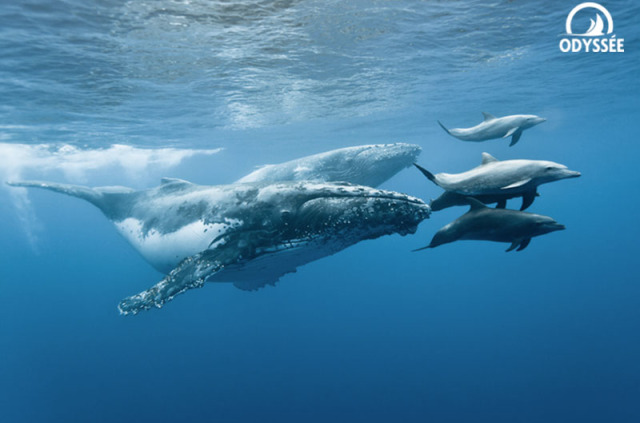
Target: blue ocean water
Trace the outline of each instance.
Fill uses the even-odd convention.
[[[421,145],[420,163],[434,172],[459,172],[477,165],[484,150],[501,159],[550,159],[582,172],[582,178],[545,185],[530,211],[555,217],[568,230],[536,238],[524,252],[504,254],[505,244],[461,242],[417,253],[409,252],[428,243],[436,230],[464,212],[462,207],[434,213],[414,235],[366,241],[286,275],[276,286],[249,293],[221,283],[185,294],[163,308],[131,317],[118,316],[117,301],[162,279],[93,207],[76,199],[47,192],[0,189],[0,422],[204,421],[209,422],[297,421],[562,422],[640,422],[640,277],[636,264],[640,227],[637,222],[640,148],[637,144],[640,97],[639,16],[637,1],[607,1],[617,37],[625,39],[625,53],[562,53],[558,48],[573,1],[490,2],[348,1],[120,1],[37,0],[2,3],[0,14],[0,175],[3,180],[34,178],[89,185],[155,186],[163,175],[206,184],[230,183],[264,163],[276,163],[344,146],[402,141]],[[532,112],[549,120],[525,132],[517,145],[510,148],[506,139],[467,144],[446,135],[436,123],[438,119],[455,128],[479,124],[482,111],[503,115]],[[406,169],[382,186],[429,200],[442,192],[414,169]],[[575,27],[588,29],[590,14],[576,14]]]

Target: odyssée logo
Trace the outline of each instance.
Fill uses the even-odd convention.
[[[624,52],[624,38],[616,38],[615,34],[611,35],[614,27],[611,15],[606,8],[599,4],[594,2],[584,2],[573,8],[567,17],[566,24],[566,34],[573,38],[563,38],[560,40],[559,47],[562,52],[583,52],[606,53]],[[595,19],[590,19],[591,24],[589,28],[586,32],[579,34],[574,34],[572,27],[574,16],[583,9],[596,9]],[[601,14],[605,16],[607,27],[606,34],[603,32],[605,24]]]

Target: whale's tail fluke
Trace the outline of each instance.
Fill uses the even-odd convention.
[[[104,187],[92,188],[84,186],[58,183],[41,181],[7,181],[7,185],[15,187],[40,188],[56,192],[83,199],[89,202],[101,210],[108,215],[113,208],[114,204],[109,197],[113,197],[108,194],[128,194],[135,190],[123,187]]]
[[[450,135],[452,135],[450,131],[438,120],[438,124],[442,127],[444,131],[448,133]]]

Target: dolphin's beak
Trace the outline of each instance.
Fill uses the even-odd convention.
[[[580,177],[581,175],[581,173],[577,171],[570,171],[569,173],[569,177],[571,178]]]
[[[553,224],[549,226],[554,230],[565,230],[566,228],[566,226],[562,224],[556,223]]]

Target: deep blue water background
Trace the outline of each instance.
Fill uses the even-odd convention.
[[[434,171],[458,172],[479,164],[482,150],[501,158],[553,159],[583,173],[582,178],[545,185],[531,211],[553,216],[569,229],[533,240],[525,252],[505,254],[506,245],[464,241],[417,254],[409,250],[426,244],[436,230],[465,211],[461,207],[433,214],[412,237],[395,236],[364,242],[282,278],[278,285],[251,294],[222,283],[187,293],[163,308],[130,318],[117,315],[118,300],[150,286],[161,278],[90,204],[47,192],[32,191],[27,213],[5,187],[0,189],[0,422],[222,421],[640,422],[640,295],[638,201],[640,74],[638,4],[631,1],[607,1],[617,37],[626,39],[624,54],[562,54],[558,48],[567,14],[578,2],[248,1],[4,1],[0,10],[0,144],[65,145],[95,151],[116,143],[148,148],[224,148],[219,154],[189,158],[176,167],[129,172],[107,168],[86,171],[78,178],[29,166],[28,156],[2,160],[1,177],[37,177],[91,185],[153,186],[160,176],[174,176],[206,184],[228,183],[262,165],[349,145],[402,141],[422,145],[421,164]],[[436,118],[455,128],[478,124],[481,110],[496,114],[535,113],[549,121],[524,133],[518,145],[509,149],[505,140],[465,144],[446,135],[436,124]],[[408,168],[383,186],[429,199],[440,192],[417,172]],[[574,24],[588,26],[588,14],[580,14]]]

